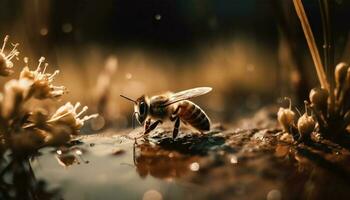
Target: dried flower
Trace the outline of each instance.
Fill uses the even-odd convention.
[[[289,102],[289,108],[284,108],[280,107],[278,113],[277,112],[277,117],[279,122],[282,126],[284,130],[285,131],[290,133],[290,129],[294,124],[295,113],[291,110],[291,100],[289,99],[288,98]]]
[[[63,145],[68,142],[71,138],[72,131],[71,127],[66,126],[61,124],[61,125],[56,126],[52,126],[49,131],[48,131],[44,140],[45,142],[45,146],[59,146]]]
[[[4,87],[4,97],[2,105],[2,116],[6,118],[11,116],[19,111],[22,104],[25,99],[28,98],[29,91],[32,83],[28,80],[17,80],[13,79],[6,83]]]
[[[28,122],[30,122],[23,127],[23,128],[27,128],[35,126],[36,127],[42,129],[48,129],[47,126],[47,122],[49,118],[48,115],[47,111],[43,109],[38,109],[33,112],[29,113]]]
[[[48,65],[46,62],[43,69],[40,67],[45,60],[44,56],[39,59],[39,63],[36,70],[31,72],[28,66],[28,60],[26,57],[24,60],[26,64],[26,65],[23,69],[20,74],[20,79],[26,79],[32,81],[33,83],[30,94],[35,98],[39,99],[52,98],[56,98],[62,96],[65,92],[66,90],[64,86],[54,86],[52,83],[56,75],[59,74],[59,70],[56,70],[53,74],[47,73],[45,73],[46,69]]]
[[[0,51],[0,75],[3,76],[7,76],[13,73],[13,64],[11,60],[19,55],[19,51],[17,49],[18,43],[13,45],[13,49],[6,55],[4,51],[7,43],[8,41],[9,35],[5,36],[2,47]]]
[[[24,58],[25,66],[21,72],[19,79],[14,79],[5,83],[3,93],[0,92],[0,154],[9,149],[15,154],[27,154],[45,146],[59,146],[63,145],[71,139],[72,134],[78,133],[85,121],[98,116],[95,114],[79,118],[87,109],[86,105],[78,114],[77,110],[81,103],[73,105],[69,102],[61,107],[50,117],[46,111],[36,111],[32,112],[26,109],[25,103],[32,97],[39,99],[56,98],[64,94],[66,90],[64,86],[55,86],[52,84],[55,76],[60,72],[57,69],[53,74],[46,73],[47,63],[43,66],[45,58],[41,56],[36,70],[30,70],[28,66],[28,58]],[[16,49],[18,44],[13,45],[13,49],[6,55],[4,51],[8,40],[8,36],[6,36],[0,52],[0,75],[4,76],[12,73],[13,63],[10,61],[20,53]]]
[[[87,111],[88,107],[84,106],[81,111],[77,114],[77,109],[81,106],[80,102],[77,102],[74,106],[69,102],[67,102],[67,103],[59,108],[52,116],[47,122],[50,124],[65,125],[72,128],[73,132],[74,133],[78,132],[80,128],[84,125],[84,122],[92,118],[96,118],[99,114],[95,114],[82,117],[84,118],[79,118],[83,113]]]
[[[12,135],[11,139],[13,151],[14,149],[17,153],[20,152],[29,153],[27,152],[33,151],[43,146],[44,144],[45,132],[39,129],[32,129],[30,130],[25,130],[25,132],[23,132],[17,133]]]

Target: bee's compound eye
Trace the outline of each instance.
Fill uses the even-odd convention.
[[[139,106],[139,111],[142,116],[145,112],[145,103],[143,102],[141,102]]]

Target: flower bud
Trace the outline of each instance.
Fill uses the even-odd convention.
[[[51,74],[46,72],[48,65],[46,62],[43,69],[42,65],[46,58],[42,57],[39,59],[39,63],[36,70],[30,70],[28,66],[28,58],[25,58],[24,61],[26,65],[23,69],[20,74],[20,80],[28,80],[33,82],[30,93],[33,97],[38,99],[55,98],[62,96],[66,91],[65,87],[63,86],[57,86],[53,85],[54,77],[59,74],[59,70],[57,70]]]
[[[73,132],[77,133],[84,124],[84,122],[90,119],[95,118],[99,115],[97,114],[87,115],[83,117],[80,117],[84,114],[83,113],[87,111],[88,107],[84,106],[80,112],[78,112],[78,108],[79,108],[81,104],[79,102],[74,105],[69,102],[67,102],[67,103],[59,108],[51,117],[46,123],[50,124],[54,126],[61,125],[67,126],[72,128]]]
[[[347,71],[349,67],[349,65],[348,64],[344,62],[340,62],[339,65],[338,63],[335,69],[335,77],[336,87],[339,88],[340,88],[342,84],[343,84],[345,79],[347,75]]]
[[[316,123],[312,117],[313,116],[308,116],[305,112],[305,114],[301,116],[298,120],[297,125],[298,130],[302,138],[303,137],[309,137],[312,132],[314,131]]]
[[[25,99],[27,98],[32,82],[31,82],[27,80],[15,80],[15,79],[8,81],[4,86],[4,96],[2,105],[2,115],[5,119],[15,114],[19,111],[20,111],[22,105]]]
[[[295,113],[289,108],[284,108],[280,107],[277,116],[279,122],[282,126],[284,130],[285,131],[289,133],[290,132],[290,128],[294,123]]]
[[[328,91],[326,89],[320,88],[313,88],[310,92],[309,97],[312,104],[318,109],[322,110],[326,110],[327,106],[328,95]]]

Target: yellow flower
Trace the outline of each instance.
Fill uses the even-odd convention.
[[[19,53],[20,52],[16,49],[19,44],[13,44],[13,49],[6,55],[4,51],[9,37],[8,34],[6,37],[5,35],[4,41],[2,47],[0,51],[0,75],[3,76],[7,76],[13,73],[13,64],[11,60],[15,57],[17,57]]]
[[[33,84],[31,88],[31,92],[30,92],[33,97],[39,99],[52,98],[56,98],[61,96],[65,93],[66,89],[64,86],[54,86],[52,83],[56,75],[59,74],[59,70],[57,70],[53,73],[52,74],[48,73],[45,72],[48,65],[46,62],[43,69],[40,67],[45,60],[44,56],[39,59],[39,63],[36,70],[32,71],[29,69],[28,64],[28,60],[26,57],[24,60],[26,64],[26,65],[23,69],[20,74],[20,79],[27,79],[33,82]]]
[[[80,128],[84,125],[84,122],[92,118],[97,118],[98,114],[89,115],[82,117],[84,118],[79,118],[83,113],[87,111],[88,107],[84,106],[80,112],[77,112],[77,111],[81,104],[78,101],[74,106],[69,102],[67,102],[67,103],[59,108],[52,116],[47,122],[50,124],[55,125],[65,125],[72,128],[74,132],[74,133],[78,132]]]

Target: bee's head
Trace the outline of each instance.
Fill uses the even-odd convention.
[[[128,100],[133,102],[134,104],[134,113],[133,117],[135,115],[138,122],[141,124],[146,120],[148,113],[149,108],[147,99],[144,95],[139,98],[136,100],[134,100],[122,95],[119,95],[122,97]]]
[[[134,106],[134,112],[136,113],[136,117],[139,123],[141,124],[146,120],[148,113],[149,108],[148,104],[146,100],[146,98],[144,95],[142,96],[136,100],[136,104]]]

